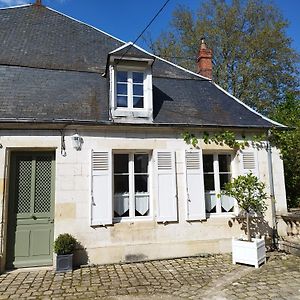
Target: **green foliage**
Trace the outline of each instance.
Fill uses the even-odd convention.
[[[191,145],[196,148],[198,144],[198,140],[195,135],[188,132],[184,132],[182,135],[182,137],[186,144]]]
[[[203,140],[205,144],[209,144],[214,143],[221,146],[225,145],[229,146],[229,147],[237,150],[239,149],[243,149],[250,144],[246,141],[238,142],[234,133],[235,132],[227,131],[223,131],[225,132],[211,134],[211,136],[208,132],[204,132],[202,136]],[[188,132],[184,132],[182,135],[183,140],[187,143],[185,144],[191,145],[196,148],[197,146],[198,148],[198,140],[194,134]]]
[[[286,97],[286,101],[276,107],[274,111],[272,112],[271,117],[275,120],[290,127],[293,130],[280,131],[282,130],[272,130],[272,144],[276,145],[280,149],[284,164],[285,179],[288,205],[290,207],[300,207],[300,98],[293,94],[288,94]]]
[[[264,190],[265,190],[265,184],[257,179],[259,178],[250,173],[246,175],[241,175],[233,179],[232,181],[225,184],[224,194],[233,197],[237,200],[239,207],[243,209],[245,212],[250,213],[254,212],[260,214],[265,212],[266,208],[265,200],[267,199],[267,195]]]
[[[228,196],[235,198],[240,208],[246,212],[247,220],[247,230],[248,240],[250,241],[251,237],[250,232],[250,224],[249,215],[252,213],[263,214],[267,208],[265,201],[267,199],[267,195],[264,190],[265,190],[265,184],[257,179],[259,178],[250,173],[246,175],[241,175],[235,178],[230,182],[225,184],[223,193]]]
[[[220,133],[216,133],[212,135],[206,132],[204,132],[203,137],[204,142],[207,144],[211,144],[212,142],[216,144],[221,146],[225,145],[229,146],[229,147],[237,150],[239,149],[243,149],[247,146],[249,146],[249,144],[247,141],[239,142],[236,139],[234,132],[229,131],[225,131]]]
[[[56,239],[54,243],[54,252],[59,255],[62,255],[71,254],[74,252],[77,242],[77,241],[72,235],[65,233],[64,234],[60,234]]]
[[[193,11],[185,6],[178,6],[173,13],[173,18],[169,29],[162,33],[158,39],[154,42],[147,38],[154,53],[186,68],[196,72],[196,65],[195,61],[197,56],[201,37],[205,36],[208,47],[212,49],[214,62],[213,73],[214,81],[244,102],[261,112],[267,112],[284,98],[285,91],[293,89],[299,85],[297,63],[300,57],[291,46],[291,40],[286,34],[288,23],[275,5],[268,0],[235,0],[231,1],[205,0],[200,2],[199,11]]]

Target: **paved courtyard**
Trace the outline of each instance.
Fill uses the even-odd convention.
[[[0,275],[0,299],[90,299],[123,300],[135,299],[139,300],[154,299],[176,300],[181,299],[292,299],[300,299],[300,257],[278,253],[272,253],[269,258],[267,264],[258,269],[252,267],[240,265],[232,265],[230,255],[217,255],[146,262],[141,263],[121,264],[85,267],[78,269],[71,273],[64,273],[56,274],[51,270],[12,272]]]

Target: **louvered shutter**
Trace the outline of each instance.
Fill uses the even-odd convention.
[[[241,151],[241,173],[243,174],[247,174],[251,172],[252,172],[252,174],[258,177],[259,176],[258,167],[257,153],[254,149],[253,151]]]
[[[203,175],[202,150],[197,150],[193,151],[185,151],[186,175],[186,182],[187,216],[187,220],[189,221],[206,219],[205,203],[204,180]]]
[[[175,160],[175,152],[157,150],[154,154],[155,156],[156,166],[157,186],[156,184],[157,192],[157,222],[173,221],[177,221],[177,204],[176,183]]]
[[[92,151],[92,188],[91,193],[92,197],[91,206],[91,225],[103,225],[101,226],[112,224],[112,156],[111,151]]]

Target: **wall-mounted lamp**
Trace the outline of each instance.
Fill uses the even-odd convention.
[[[80,151],[82,147],[83,142],[83,138],[77,133],[76,133],[72,136],[73,148],[76,149],[78,151]]]

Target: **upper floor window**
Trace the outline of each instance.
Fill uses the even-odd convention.
[[[144,107],[144,72],[124,71],[117,71],[116,78],[116,87],[117,91],[116,100],[116,104],[117,108],[141,109],[145,108]]]
[[[151,67],[146,64],[139,64],[135,63],[128,64],[120,63],[117,65],[113,65],[110,67],[111,73],[111,89],[110,104],[111,116],[115,121],[126,122],[151,122],[153,118],[152,81]]]
[[[225,195],[222,195],[222,191],[224,189],[224,185],[231,180],[232,176],[232,167],[231,169],[232,156],[229,154],[204,154],[203,157],[204,184],[205,188],[206,212],[209,213],[224,213],[233,212],[234,208],[234,199]],[[221,195],[219,198],[218,195]]]

